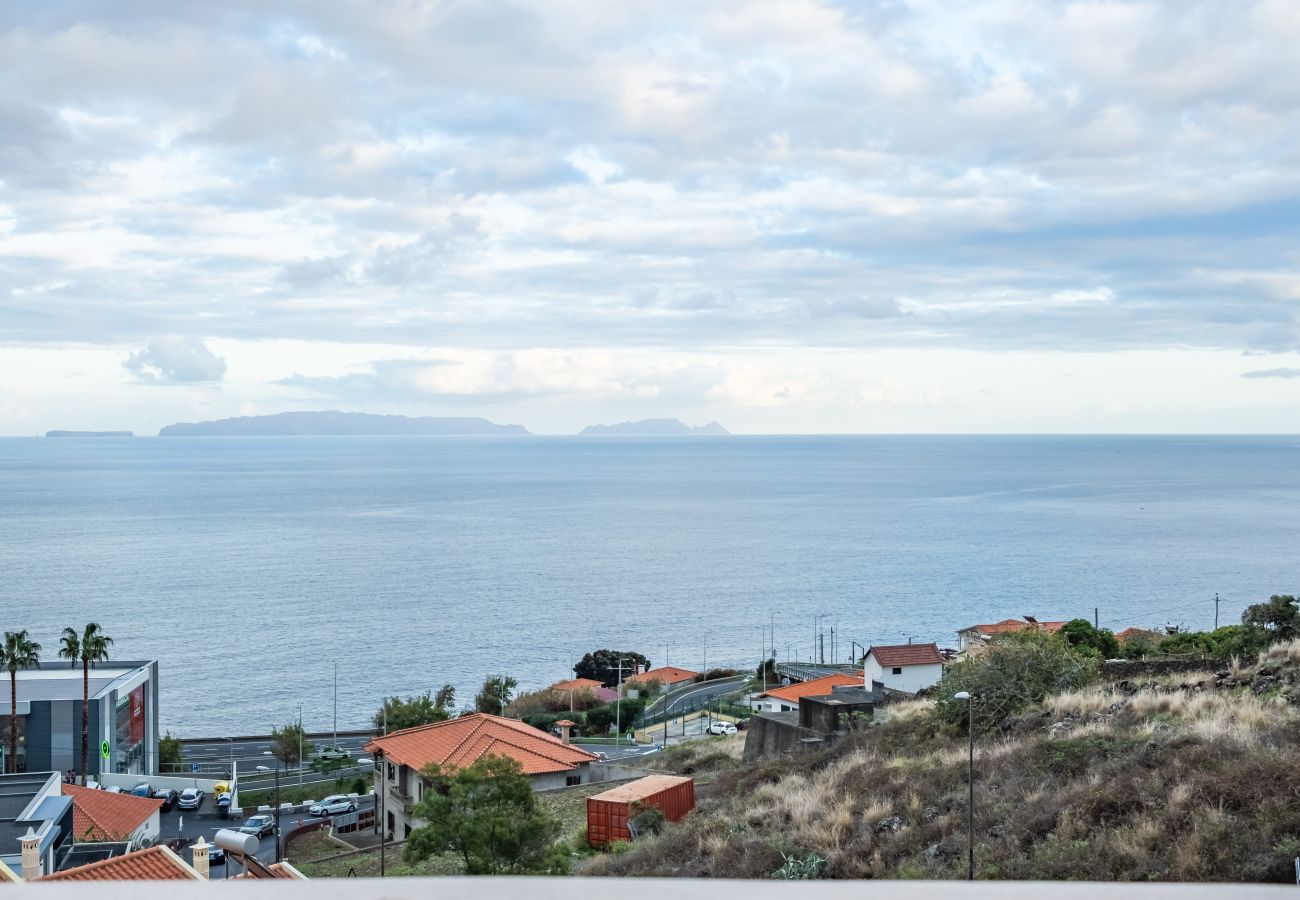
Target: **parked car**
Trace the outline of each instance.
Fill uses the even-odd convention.
[[[202,803],[205,794],[202,790],[194,788],[186,788],[181,793],[177,805],[178,808],[184,810],[198,810]]]
[[[209,863],[213,865],[217,864],[221,864],[225,862],[225,850],[217,845],[213,839],[207,841],[210,847],[209,854]]]
[[[114,785],[106,788],[104,790],[109,793],[123,793],[123,789],[119,786]]]
[[[140,783],[131,789],[130,794],[134,796],[143,797],[150,797],[152,792],[149,783]]]
[[[179,798],[179,794],[175,789],[158,789],[153,794],[153,798],[162,800],[161,812],[169,812],[176,807]]]
[[[356,801],[346,795],[331,795],[309,808],[309,813],[314,816],[327,816],[342,813],[355,811],[357,807]]]
[[[737,722],[736,726],[739,731],[744,731],[748,730],[749,724],[749,720],[747,717],[746,719],[742,719]]]
[[[348,752],[342,748],[327,746],[323,746],[318,750],[316,755],[318,759],[325,760],[344,760],[349,758]]]
[[[707,730],[710,735],[727,735],[737,733],[738,729],[734,724],[727,722],[714,722],[709,725]]]
[[[270,835],[274,832],[275,827],[273,815],[257,815],[249,818],[246,821],[238,830],[242,833],[255,835],[260,838]]]

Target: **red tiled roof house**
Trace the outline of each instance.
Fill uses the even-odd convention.
[[[769,712],[783,712],[798,711],[799,702],[803,697],[828,695],[837,687],[862,687],[862,673],[853,674],[835,673],[829,675],[772,689],[754,698],[751,704],[754,711]]]
[[[658,682],[661,691],[666,691],[693,683],[698,674],[691,670],[673,666],[663,666],[644,672],[632,675],[624,679],[623,683],[625,690],[637,690],[651,682]]]
[[[1022,619],[1007,619],[994,623],[972,625],[958,631],[959,652],[964,653],[972,651],[978,652],[984,648],[990,640],[1000,635],[1032,629],[1040,630],[1052,633],[1058,631],[1067,623],[1063,621],[1041,622],[1031,616],[1026,616]]]
[[[942,675],[943,659],[935,643],[880,646],[871,646],[864,659],[864,688],[871,690],[875,681],[891,689],[911,693],[915,693],[938,682]]]
[[[422,798],[426,785],[419,772],[431,764],[454,768],[465,767],[486,756],[503,756],[517,761],[535,790],[547,789],[587,783],[591,780],[590,763],[598,759],[595,755],[517,720],[479,713],[395,732],[368,742],[364,749],[374,756],[378,768],[382,763],[381,779],[386,827],[395,839],[405,839],[418,823],[411,814],[412,805]]]
[[[151,842],[159,837],[161,800],[77,786],[64,783],[61,791],[73,800],[73,840],[77,842],[116,842],[120,841]]]

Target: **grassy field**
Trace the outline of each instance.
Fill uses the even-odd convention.
[[[1251,667],[1093,685],[1049,698],[976,739],[975,854],[977,877],[1024,880],[1291,882],[1300,848],[1300,809],[1289,786],[1300,782],[1300,641],[1275,647]],[[595,856],[583,867],[586,874],[769,879],[793,857],[821,878],[962,878],[966,862],[966,736],[918,702],[890,707],[889,720],[817,753],[732,766],[704,745],[684,745],[654,761],[659,766],[714,769],[693,814],[656,837],[638,841],[621,853]]]

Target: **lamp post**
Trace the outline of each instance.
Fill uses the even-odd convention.
[[[281,812],[280,795],[280,764],[278,758],[274,769],[275,777],[275,862],[281,862],[281,833],[280,816]],[[258,765],[257,770],[262,772],[271,771],[268,767]],[[264,751],[263,755],[269,756],[274,755],[269,751]]]
[[[975,867],[974,858],[974,833],[973,814],[974,808],[973,755],[974,739],[973,716],[973,695],[967,691],[961,691],[954,694],[954,699],[966,702],[968,707],[968,734],[969,738],[968,773],[968,880],[974,880]]]
[[[380,878],[385,877],[385,855],[387,831],[386,814],[386,802],[387,780],[382,749],[377,749],[374,755],[376,766],[376,778],[379,809],[378,819],[380,830]]]

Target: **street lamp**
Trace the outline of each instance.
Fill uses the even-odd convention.
[[[274,769],[275,777],[275,861],[280,863],[281,859],[280,794],[280,764],[278,758]],[[270,771],[269,767],[258,765],[256,769],[262,772]],[[274,755],[269,751],[264,751],[263,755],[269,756]]]
[[[973,815],[974,805],[973,758],[974,738],[973,715],[973,695],[967,691],[961,691],[954,694],[954,699],[967,702],[968,709],[968,734],[969,740],[968,771],[968,880],[974,880],[975,865],[974,860],[974,834]]]

